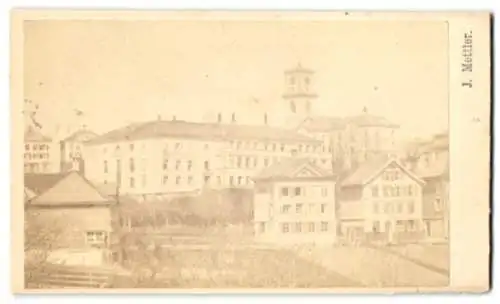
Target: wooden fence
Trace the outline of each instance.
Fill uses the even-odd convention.
[[[93,267],[71,266],[50,264],[46,264],[39,267],[25,267],[25,284],[27,289],[38,288],[69,288],[73,289],[78,288],[102,288],[111,287],[113,276],[113,272],[109,269]]]

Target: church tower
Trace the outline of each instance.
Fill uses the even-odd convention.
[[[318,96],[313,91],[313,81],[314,71],[303,67],[299,64],[295,68],[285,71],[285,90],[283,96],[287,112],[292,120],[297,121],[303,120],[312,114],[312,109],[314,101]]]

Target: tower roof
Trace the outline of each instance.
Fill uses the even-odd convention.
[[[291,69],[285,70],[285,74],[294,73],[306,73],[311,74],[315,73],[315,71],[311,69],[303,67],[300,62],[299,62],[296,67],[295,67]]]

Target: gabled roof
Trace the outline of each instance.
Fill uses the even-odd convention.
[[[111,131],[101,136],[99,136],[87,142],[88,144],[93,145],[132,140],[136,140],[158,138],[184,138],[208,140],[263,140],[287,142],[288,141],[311,142],[320,143],[319,141],[291,130],[277,128],[269,126],[261,126],[230,124],[204,123],[190,122],[175,120],[170,121],[158,120],[149,122],[135,124],[122,128]]]
[[[62,140],[66,142],[71,141],[85,141],[89,140],[98,136],[96,133],[89,130],[88,130],[82,129],[84,130],[79,130],[70,135],[64,139]]]
[[[24,141],[27,142],[50,142],[51,140],[51,138],[44,135],[34,127],[30,125],[31,126],[28,126],[24,133]]]
[[[64,173],[55,173],[51,174],[24,174],[24,186],[29,189],[34,193],[38,195],[44,192],[53,186],[67,174]]]
[[[299,127],[311,132],[327,132],[337,130],[342,130],[346,128],[348,124],[353,125],[360,127],[379,127],[398,128],[399,126],[391,122],[385,118],[380,116],[373,115],[366,113],[362,113],[364,114],[353,116],[344,117],[326,116],[312,116],[308,117],[301,122],[300,121]]]
[[[381,155],[365,162],[351,172],[347,174],[345,179],[342,180],[341,185],[344,186],[361,186],[366,184],[370,182],[380,174],[383,170],[392,165],[396,166],[408,175],[413,179],[419,183],[424,184],[425,182],[416,175],[408,170],[402,165],[400,161],[395,158],[384,155]]]
[[[296,72],[302,73],[313,74],[314,72],[314,70],[308,68],[304,68],[301,64],[302,63],[298,63],[297,66],[291,69],[285,70],[285,74],[294,73],[298,73]]]
[[[257,180],[280,179],[309,178],[334,178],[334,176],[328,172],[314,164],[308,159],[304,158],[295,158],[291,157],[285,159],[266,168],[259,173],[254,179]]]
[[[91,205],[110,205],[113,201],[108,196],[102,193],[91,183],[79,173],[75,171],[71,171],[63,177],[51,187],[34,198],[29,201],[29,205],[34,206],[68,206]]]

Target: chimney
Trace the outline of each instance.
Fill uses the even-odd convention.
[[[232,123],[235,123],[236,121],[236,115],[233,111],[232,116]]]
[[[177,120],[176,115],[173,115],[172,117],[172,121],[176,121]]]
[[[161,114],[160,116],[158,113],[157,118],[157,120],[160,121],[162,120]]]

